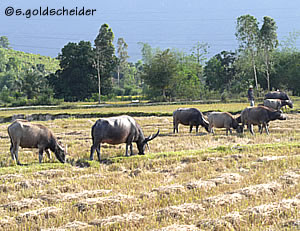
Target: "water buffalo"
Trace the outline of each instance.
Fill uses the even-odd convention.
[[[101,143],[106,143],[115,145],[116,144],[126,143],[126,156],[128,156],[128,145],[130,148],[130,154],[133,155],[132,146],[132,142],[136,142],[138,150],[140,155],[144,155],[145,145],[146,147],[147,143],[157,137],[159,133],[159,131],[154,135],[145,138],[142,130],[138,123],[130,116],[122,115],[124,116],[113,117],[100,119],[96,121],[91,130],[92,139],[93,143],[91,147],[90,156],[90,160],[93,160],[95,149],[97,152],[99,162],[100,160],[100,149]]]
[[[242,126],[247,125],[252,135],[254,134],[253,129],[253,125],[258,125],[259,127],[260,133],[262,133],[264,127],[265,129],[267,134],[269,134],[268,126],[269,126],[268,122],[275,120],[286,120],[286,116],[281,112],[283,111],[274,110],[264,106],[259,106],[257,107],[249,107],[245,109],[242,111],[240,119],[242,123]]]
[[[61,163],[65,163],[65,152],[58,142],[56,138],[53,134],[51,130],[44,126],[39,124],[32,124],[25,120],[15,120],[8,128],[8,133],[10,138],[11,144],[10,149],[11,155],[13,160],[16,160],[17,164],[20,165],[18,158],[18,152],[19,146],[23,148],[39,148],[39,163],[41,163],[43,158],[43,152],[44,150],[49,158],[50,158],[49,148],[53,152],[57,158]]]
[[[293,108],[293,102],[291,100],[287,100],[273,99],[265,99],[263,105],[270,108],[277,110],[278,110],[282,109],[280,108],[287,105],[291,108]]]
[[[239,134],[241,131],[241,127],[239,127],[239,125],[237,121],[230,113],[226,112],[211,112],[208,116],[209,127],[209,131],[212,133],[214,133],[214,127],[219,128],[226,128],[226,135],[228,135],[228,132],[229,130],[232,135],[232,131],[231,128],[232,128],[236,129]]]
[[[178,126],[179,124],[188,125],[190,126],[190,132],[192,132],[193,125],[194,126],[196,126],[196,133],[198,133],[198,129],[199,125],[205,127],[206,131],[210,132],[209,131],[208,129],[209,125],[208,121],[205,120],[202,113],[197,109],[195,108],[179,108],[173,112],[173,133],[175,133],[175,130],[178,134]]]
[[[270,92],[266,94],[264,99],[275,99],[286,100],[290,100],[289,96],[284,92],[278,91],[272,91],[274,92]]]

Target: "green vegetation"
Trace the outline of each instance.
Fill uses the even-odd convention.
[[[59,60],[39,55],[30,54],[9,49],[0,48],[0,100],[1,104],[14,106],[31,105],[42,105],[57,104],[61,102],[60,100],[54,99],[53,89],[49,87],[49,84],[46,76],[53,72],[57,71],[59,67]]]
[[[48,105],[59,104],[63,102],[102,102],[128,97],[133,101],[138,96],[138,100],[148,100],[154,102],[164,102],[206,100],[220,100],[225,103],[233,99],[242,99],[247,97],[247,90],[249,85],[255,85],[255,99],[261,99],[267,92],[278,89],[294,96],[300,96],[299,57],[300,53],[294,46],[300,34],[294,33],[284,41],[277,41],[277,26],[275,20],[269,17],[264,17],[260,28],[258,19],[250,15],[243,15],[237,18],[236,37],[239,44],[239,49],[235,51],[222,51],[207,60],[209,44],[199,42],[192,44],[190,51],[182,51],[175,48],[163,50],[159,48],[153,48],[149,44],[140,42],[142,59],[134,63],[128,62],[128,45],[124,38],[118,38],[116,49],[113,44],[115,36],[108,24],[101,25],[99,32],[92,45],[89,41],[81,41],[77,43],[70,42],[63,47],[61,52],[56,59],[14,51],[10,49],[8,39],[3,35],[0,40],[0,92],[0,104],[8,106],[31,105]]]
[[[14,61],[15,61],[18,66],[19,69],[33,69],[40,65],[42,65],[44,69],[47,73],[52,73],[56,72],[59,68],[59,60],[57,59],[37,54],[33,54],[27,53],[21,51],[17,51],[12,49],[8,49],[0,48],[1,59],[4,59],[10,61],[11,66],[12,65]]]

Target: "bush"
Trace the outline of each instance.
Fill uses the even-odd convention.
[[[11,106],[15,107],[20,106],[24,106],[28,105],[28,101],[27,98],[23,97],[17,99],[16,100],[15,98],[11,104]]]
[[[55,99],[51,96],[45,95],[40,95],[42,96],[38,96],[36,99],[30,100],[29,99],[29,104],[34,105],[58,105],[62,103],[64,101],[61,99]]]
[[[118,87],[114,87],[113,90],[113,94],[118,96],[122,96],[125,95],[125,89]]]
[[[58,105],[62,103],[63,101],[63,99],[55,99],[51,96],[45,95],[41,95],[34,99],[28,99],[25,97],[17,98],[17,100],[15,97],[11,103],[11,106],[15,107],[20,106],[28,106],[45,105]]]
[[[227,91],[225,89],[221,95],[221,102],[226,103],[228,102],[229,95]]]

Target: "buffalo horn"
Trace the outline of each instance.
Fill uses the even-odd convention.
[[[157,132],[155,135],[151,135],[145,139],[145,142],[148,142],[152,140],[157,137],[159,133],[159,128]]]

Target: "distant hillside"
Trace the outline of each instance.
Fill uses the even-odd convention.
[[[37,54],[25,53],[21,51],[17,51],[12,49],[8,49],[0,48],[0,54],[4,54],[4,55],[6,59],[13,58],[14,58],[20,62],[20,67],[18,67],[23,69],[23,68],[27,69],[32,67],[36,67],[37,64],[43,64],[46,72],[52,72],[52,73],[59,69],[59,62],[57,59],[49,57],[50,56],[44,56]]]

